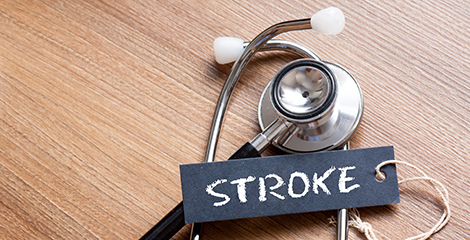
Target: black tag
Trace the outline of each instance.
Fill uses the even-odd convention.
[[[332,151],[237,160],[183,165],[180,166],[185,218],[186,223],[222,220],[253,217],[296,213],[391,204],[400,202],[395,165],[386,165],[381,170],[386,174],[386,180],[378,181],[375,176],[375,167],[381,162],[394,159],[393,146],[376,148]]]

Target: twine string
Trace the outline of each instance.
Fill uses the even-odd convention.
[[[376,175],[377,179],[383,180],[387,176],[379,170],[384,166],[391,164],[401,164],[409,167],[413,169],[422,176],[407,178],[399,181],[398,183],[399,185],[407,182],[422,181],[427,182],[435,189],[438,194],[444,205],[444,210],[442,215],[437,223],[429,230],[418,235],[410,237],[405,240],[421,240],[428,239],[432,235],[442,229],[448,222],[451,216],[451,212],[450,207],[448,191],[442,183],[435,179],[428,177],[422,170],[415,166],[409,163],[397,160],[390,160],[380,163],[376,168]],[[360,232],[364,234],[368,240],[378,240],[374,232],[372,226],[368,223],[361,220],[359,212],[356,208],[351,208],[353,209],[349,209],[349,213],[350,219],[347,225],[355,228]],[[330,224],[336,225],[336,221],[334,217],[330,217]]]

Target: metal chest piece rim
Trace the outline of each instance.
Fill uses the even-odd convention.
[[[326,79],[330,78],[333,84],[328,85],[334,88],[330,93],[333,99],[329,98],[321,103],[325,103],[313,112],[318,116],[311,115],[303,118],[291,114],[287,111],[281,112],[286,109],[279,102],[279,74],[286,74],[293,69],[282,68],[268,84],[262,93],[258,108],[258,119],[262,132],[274,121],[280,118],[283,121],[293,122],[294,125],[276,138],[272,143],[277,147],[289,153],[296,153],[329,150],[340,147],[346,143],[354,133],[361,121],[363,110],[363,95],[357,82],[351,74],[339,65],[323,61],[318,61],[311,59],[302,59],[293,62],[299,62],[303,61],[319,63],[314,65],[324,74]]]

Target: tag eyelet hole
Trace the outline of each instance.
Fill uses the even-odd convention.
[[[380,171],[376,173],[375,177],[377,181],[381,182],[385,180],[386,178],[386,174],[384,172]]]

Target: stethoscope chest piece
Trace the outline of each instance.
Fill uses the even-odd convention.
[[[319,151],[338,148],[346,143],[355,131],[361,120],[363,109],[363,97],[359,86],[355,79],[344,69],[340,66],[332,63],[310,59],[299,59],[288,64],[279,70],[264,90],[261,97],[258,109],[259,124],[263,132],[274,121],[279,120],[290,123],[290,127],[276,137],[272,143],[277,147],[287,152],[293,153]]]

